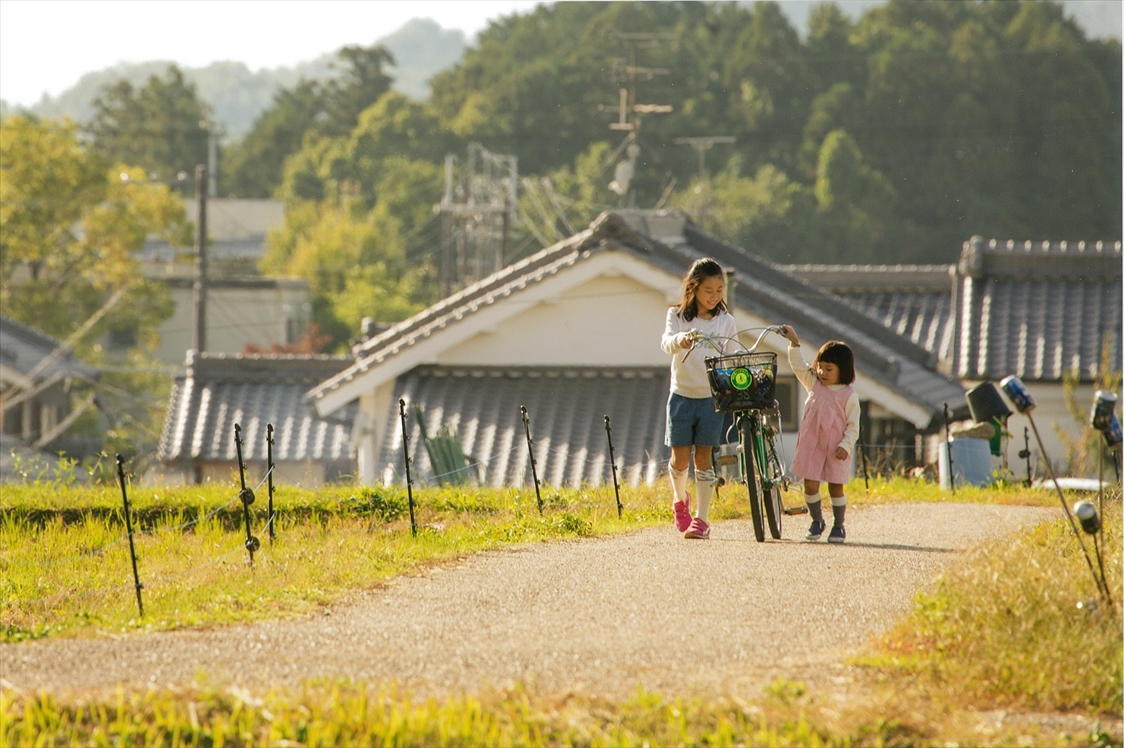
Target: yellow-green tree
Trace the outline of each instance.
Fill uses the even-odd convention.
[[[130,321],[145,338],[170,311],[166,295],[141,277],[137,256],[147,235],[159,235],[174,244],[190,244],[191,232],[180,199],[165,186],[146,182],[143,171],[120,164],[111,165],[81,144],[71,123],[14,116],[0,120],[0,220],[3,227],[0,258],[0,312],[59,338],[67,338],[121,289],[126,292],[85,340],[95,340],[98,333]]]
[[[155,445],[155,429],[163,409],[160,388],[167,386],[167,374],[153,375],[144,351],[156,342],[156,327],[173,312],[166,286],[143,279],[137,257],[147,235],[159,235],[175,244],[190,243],[191,231],[180,199],[163,185],[148,182],[140,169],[110,164],[79,141],[72,123],[13,116],[0,121],[0,313],[70,343],[80,358],[103,367],[108,363],[100,343],[109,331],[125,332],[137,342],[126,360],[105,368],[99,381],[86,383],[97,392],[101,415],[90,414],[73,427],[90,438],[91,449],[102,448],[149,456]]]

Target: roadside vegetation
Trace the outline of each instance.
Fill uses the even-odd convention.
[[[850,745],[983,744],[1120,745],[1121,708],[1121,520],[1118,487],[1105,497],[1104,562],[1116,608],[1099,603],[1091,576],[1065,518],[986,544],[960,560],[917,597],[914,611],[847,664],[850,681],[841,691],[804,681],[777,680],[751,701],[726,695],[698,701],[642,691],[622,701],[514,690],[425,700],[388,684],[317,682],[262,694],[208,687],[118,693],[116,697],[20,693],[5,684],[0,693],[3,744],[232,745]],[[229,622],[303,614],[396,576],[497,547],[624,532],[667,522],[663,488],[622,488],[623,518],[618,519],[612,487],[579,491],[545,490],[542,516],[532,489],[427,488],[415,493],[418,536],[412,537],[405,491],[350,487],[277,491],[277,540],[268,542],[261,496],[255,504],[254,533],[263,542],[250,569],[241,506],[229,486],[130,491],[146,616],[137,617],[118,489],[29,486],[6,491],[0,514],[1,624],[8,640],[224,625]],[[1051,491],[1011,486],[949,493],[916,481],[871,479],[869,491],[860,477],[847,488],[854,503],[961,501],[1058,506]],[[744,517],[736,489],[724,489],[715,509],[722,518]]]

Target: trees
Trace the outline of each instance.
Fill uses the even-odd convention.
[[[345,136],[355,127],[360,114],[389,91],[392,80],[385,68],[394,64],[393,56],[382,46],[347,46],[339,50],[334,64],[339,76],[323,82],[302,80],[290,89],[283,89],[275,97],[272,106],[260,115],[245,138],[230,149],[227,174],[222,183],[223,193],[245,197],[266,197],[274,195],[282,184],[286,159],[299,152],[308,139]]]
[[[164,404],[157,393],[168,384],[164,373],[154,374],[144,352],[155,340],[157,325],[173,312],[166,287],[143,279],[136,256],[148,234],[158,234],[174,244],[190,244],[191,232],[180,198],[164,185],[147,182],[143,170],[121,164],[111,165],[103,156],[82,145],[72,124],[15,116],[0,120],[0,220],[3,229],[0,251],[0,312],[71,344],[80,357],[99,366],[108,363],[100,342],[109,331],[126,331],[138,342],[125,361],[104,371],[100,381],[87,383],[96,393],[101,415],[86,414],[71,431],[85,429],[97,448],[147,452],[155,445],[155,428]]]
[[[82,146],[73,125],[14,116],[2,120],[3,139],[0,148],[0,220],[4,227],[0,277],[4,290],[0,303],[3,313],[62,339],[74,331],[118,289],[128,288],[126,296],[104,319],[98,328],[103,331],[131,320],[145,337],[169,311],[166,299],[140,277],[136,256],[147,234],[160,234],[174,244],[190,244],[191,232],[180,200],[164,185],[145,183],[143,170],[119,164],[113,167],[101,156]],[[96,331],[85,341],[88,347],[97,338]]]
[[[195,165],[208,162],[208,142],[211,135],[210,112],[198,97],[195,88],[185,80],[179,68],[173,65],[168,67],[164,76],[150,76],[144,86],[137,88],[123,80],[103,90],[94,103],[94,115],[87,129],[92,137],[94,149],[110,163],[126,163],[138,166],[148,174],[169,180],[181,171],[192,175]],[[194,189],[189,182],[184,189]]]

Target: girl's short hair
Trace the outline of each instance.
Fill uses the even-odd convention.
[[[699,313],[697,302],[695,294],[699,285],[707,278],[716,276],[725,279],[725,272],[719,263],[711,258],[700,258],[693,262],[683,279],[683,294],[681,299],[675,306],[680,317],[686,321],[693,320]],[[715,309],[716,313],[728,311],[725,300],[719,302]]]
[[[834,364],[839,368],[839,384],[849,385],[853,383],[855,378],[854,360],[853,353],[849,346],[841,341],[835,340],[824,343],[820,348],[816,357],[816,361]]]

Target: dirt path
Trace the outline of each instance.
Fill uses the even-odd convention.
[[[1049,509],[948,504],[853,507],[848,518],[848,544],[804,543],[805,518],[788,519],[783,540],[756,544],[746,521],[717,522],[710,541],[684,541],[670,526],[618,537],[539,545],[474,556],[457,565],[398,580],[316,617],[200,631],[142,634],[104,640],[44,641],[0,646],[0,677],[15,689],[63,691],[112,688],[117,685],[169,687],[195,684],[202,673],[212,685],[235,683],[252,688],[290,684],[318,677],[397,682],[418,693],[468,692],[523,683],[535,690],[623,696],[642,686],[671,696],[695,689],[740,693],[775,677],[827,670],[906,612],[915,593],[972,544],[1057,515]]]

